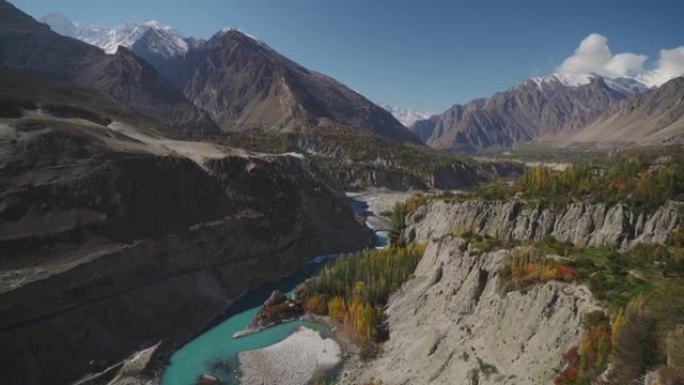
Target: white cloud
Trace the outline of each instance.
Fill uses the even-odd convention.
[[[604,68],[607,73],[607,75],[615,77],[628,76],[635,76],[642,72],[648,56],[631,53],[621,53],[615,55],[605,64]]]
[[[592,33],[582,40],[579,46],[575,51],[573,55],[567,58],[557,70],[557,72],[567,74],[576,74],[601,73],[606,64],[610,61],[613,55],[607,43],[607,38],[597,33]]]
[[[671,79],[684,74],[684,45],[673,49],[662,49],[660,52],[660,56],[655,69],[648,71],[640,76],[644,81],[654,85],[659,85]]]
[[[611,50],[606,37],[597,33],[591,33],[583,40],[573,54],[569,57],[556,69],[556,73],[567,74],[588,74],[592,73],[609,77],[632,77],[638,79],[651,86],[657,86],[673,78],[684,74],[684,45],[670,50],[664,49],[660,51],[660,58],[651,69],[647,69],[648,57],[644,55],[632,53],[625,53],[613,54]]]

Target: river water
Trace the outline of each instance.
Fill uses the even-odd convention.
[[[241,338],[232,338],[233,334],[245,328],[256,315],[260,307],[274,289],[291,294],[295,287],[320,269],[332,256],[320,256],[307,263],[294,275],[274,283],[262,287],[249,293],[231,307],[225,319],[186,344],[173,354],[162,378],[162,385],[194,385],[201,374],[208,374],[218,377],[225,385],[239,385],[237,355],[243,351],[258,349],[272,345],[285,339],[302,325],[320,331],[325,338],[330,334],[326,325],[308,321],[294,321],[281,324]],[[350,200],[349,208],[358,213],[367,210],[366,202],[358,200]],[[383,232],[377,232],[378,245],[386,244],[387,234]]]

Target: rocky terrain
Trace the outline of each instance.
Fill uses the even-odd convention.
[[[233,337],[236,338],[250,334],[275,325],[297,319],[304,314],[304,310],[301,305],[293,301],[280,291],[277,290],[272,292],[268,299],[264,303],[246,329],[235,334]]]
[[[482,253],[474,244],[458,235],[467,232],[523,241],[554,237],[581,245],[628,248],[640,243],[664,243],[672,233],[681,229],[683,203],[671,201],[652,213],[633,213],[626,206],[579,203],[556,209],[529,208],[520,202],[486,202],[478,201],[450,202],[435,200],[420,207],[406,218],[405,237],[429,245],[412,278],[391,296],[384,311],[390,339],[383,343],[377,357],[364,361],[355,357],[347,362],[340,377],[342,384],[378,383],[391,384],[548,384],[566,367],[562,357],[570,348],[579,346],[586,314],[603,307],[586,285],[577,282],[543,281],[520,290],[507,291],[502,281],[509,259],[520,247]]]
[[[621,204],[611,206],[581,202],[571,204],[563,208],[554,209],[550,208],[530,207],[519,201],[499,201],[491,202],[479,201],[449,202],[437,200],[419,208],[406,219],[408,237],[422,243],[451,234],[458,234],[468,231],[503,239],[526,240],[542,240],[548,237],[553,237],[562,241],[569,241],[576,245],[629,247],[638,243],[664,243],[670,234],[681,226],[684,213],[684,203],[671,201],[651,213],[644,212],[636,213]]]
[[[441,240],[430,243],[412,279],[391,297],[386,312],[391,335],[378,358],[365,363],[349,362],[341,374],[342,384],[361,384],[374,379],[388,385],[413,383],[428,384],[548,384],[562,366],[561,355],[578,341],[584,314],[597,307],[587,287],[552,282],[533,288],[525,293],[517,292],[502,294],[497,283],[498,276],[510,252],[500,251],[478,256],[460,250],[465,241],[459,238],[446,237]]]
[[[286,339],[268,347],[261,349],[243,352],[239,354],[241,373],[240,381],[241,385],[259,385],[268,384],[297,385],[310,383],[314,377],[336,366],[342,360],[342,350],[336,341],[331,338],[324,338],[318,331],[304,327],[301,327]]]
[[[369,232],[345,206],[345,195],[302,155],[264,155],[207,143],[170,139],[171,130],[105,95],[67,83],[46,81],[3,73],[0,102],[0,295],[0,354],[4,382],[15,384],[67,383],[90,373],[113,374],[105,369],[117,363],[142,349],[164,341],[167,346],[186,340],[225,312],[231,303],[249,290],[293,272],[305,260],[316,255],[355,249],[371,243]]]

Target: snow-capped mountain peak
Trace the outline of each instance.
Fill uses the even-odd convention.
[[[407,127],[420,120],[428,119],[432,114],[422,111],[414,110],[395,106],[383,103],[377,104],[389,112],[400,122]]]
[[[607,86],[616,91],[623,93],[639,93],[644,92],[651,87],[633,78],[626,77],[614,78],[603,77],[596,74],[566,74],[554,73],[549,75],[541,77],[532,77],[527,80],[534,83],[539,90],[543,92],[546,85],[559,84],[568,87],[579,87],[587,85],[597,79],[601,79],[605,82]]]
[[[194,42],[184,39],[170,29],[164,28],[159,28],[151,27],[133,42],[132,47],[143,42],[144,41],[146,51],[158,56],[165,58],[184,55],[190,49],[190,45]]]
[[[577,87],[585,85],[590,84],[592,80],[596,78],[597,76],[593,74],[564,74],[554,73],[549,75],[541,77],[533,77],[529,79],[535,83],[540,90],[543,90],[544,84],[559,83],[565,86],[572,87]]]
[[[89,43],[99,46],[108,54],[114,54],[119,46],[130,47],[142,37],[144,33],[150,29],[162,27],[155,21],[144,21],[139,23],[129,23],[115,27],[110,30],[103,36]]]
[[[143,37],[150,30],[155,31],[160,37],[155,40],[154,50],[165,56],[185,54],[189,47],[182,35],[169,26],[154,20],[149,20],[127,23],[110,28],[82,24],[74,22],[59,14],[50,14],[39,19],[44,23],[48,24],[55,32],[78,39],[101,48],[108,54],[114,54],[119,46],[131,47]]]
[[[615,90],[620,91],[626,93],[642,93],[647,91],[652,88],[643,82],[634,78],[624,77],[618,78],[604,78],[604,80],[609,87]]]

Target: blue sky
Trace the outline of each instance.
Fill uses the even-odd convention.
[[[10,0],[19,8],[36,17],[52,12],[59,12],[75,21],[110,26],[133,20],[154,19],[171,25],[187,35],[206,38],[222,27],[238,27],[258,37],[283,54],[310,68],[331,75],[374,101],[435,112],[440,112],[455,103],[460,103],[504,89],[527,77],[551,72],[573,53],[582,39],[594,32],[606,36],[612,52],[632,52],[648,56],[645,67],[654,66],[660,51],[684,45],[684,1],[675,0],[623,1],[578,0],[570,1],[535,1],[358,0],[102,0]]]

